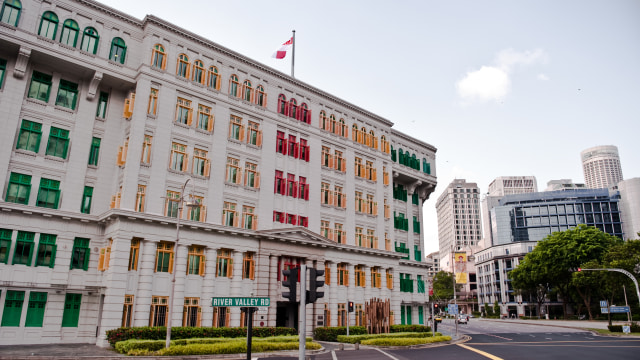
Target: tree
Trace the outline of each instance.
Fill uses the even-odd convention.
[[[564,315],[566,319],[566,310],[572,284],[572,269],[581,267],[583,263],[593,260],[600,261],[611,246],[622,243],[621,239],[591,227],[582,224],[574,228],[560,232],[555,232],[539,242],[532,252],[526,255],[522,262],[509,275],[515,288],[525,291],[532,291],[543,285],[554,288],[562,298]]]
[[[434,277],[433,282],[433,295],[435,299],[447,301],[453,299],[453,283],[454,279],[452,273],[443,271],[439,271]],[[460,285],[455,286],[458,290],[461,288]]]

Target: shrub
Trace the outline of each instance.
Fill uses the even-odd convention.
[[[314,339],[321,341],[331,341],[333,342],[337,341],[338,335],[346,335],[346,327],[317,327],[314,332]],[[367,334],[366,327],[360,326],[350,326],[349,331],[350,335],[362,335]]]
[[[195,338],[219,338],[224,337],[229,338],[242,337],[246,337],[248,329],[243,327],[227,328],[197,327],[173,327],[171,336],[172,340]],[[128,328],[119,328],[107,331],[106,334],[108,340],[113,348],[117,342],[131,339],[150,340],[159,340],[166,339],[166,327],[130,327]],[[253,329],[253,337],[265,337],[285,335],[297,335],[295,328],[277,327],[258,327]]]
[[[419,332],[431,332],[431,328],[429,326],[421,325],[391,325],[390,328],[390,332],[393,333]]]
[[[435,337],[409,338],[379,338],[364,340],[362,342],[363,345],[386,346],[405,346],[425,344],[446,341],[450,341],[452,337],[448,336],[437,336]]]
[[[609,331],[614,332],[623,332],[623,326],[621,325],[609,325],[608,327]],[[630,332],[633,333],[640,333],[640,324],[636,323],[632,323],[630,327]]]
[[[345,335],[340,335],[336,338],[338,342],[355,344],[356,343],[360,343],[364,340],[372,339],[377,338],[420,338],[431,337],[432,335],[431,333],[423,332],[414,332],[412,333],[393,333],[379,334],[357,335],[351,335],[347,336]]]
[[[132,339],[130,340],[122,341],[115,343],[115,350],[120,353],[127,354],[133,350],[137,350],[156,351],[161,349],[166,346],[166,342],[162,340],[138,340]]]

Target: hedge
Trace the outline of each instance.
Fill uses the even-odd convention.
[[[203,327],[172,327],[172,332],[171,336],[172,340],[195,338],[229,338],[246,337],[247,333],[247,328],[241,327],[235,327],[231,328],[225,327],[221,328]],[[129,327],[125,328],[119,328],[106,331],[107,340],[113,348],[117,342],[131,339],[150,340],[161,340],[166,339],[166,327]],[[293,328],[281,327],[253,327],[253,337],[265,337],[285,335],[297,335],[297,331]]]
[[[609,331],[614,332],[623,332],[623,325],[609,325],[608,327]],[[632,323],[630,327],[630,332],[633,333],[640,333],[640,324],[634,323]]]
[[[390,328],[390,333],[411,332],[431,332],[431,327],[423,325],[391,325]]]
[[[120,352],[128,355],[147,356],[199,355],[218,354],[235,354],[247,352],[246,341],[239,339],[227,338],[225,342],[220,339],[206,339],[182,340],[172,341],[169,349],[165,348],[165,342],[160,340],[153,341],[141,340],[129,340],[117,343],[116,348]],[[289,341],[292,339],[285,339],[285,341],[278,341],[275,338],[268,341],[261,340],[256,342],[252,342],[252,352],[263,352],[283,350],[297,350],[299,346],[298,341]],[[320,344],[307,341],[306,348],[310,350],[316,350],[321,348]],[[127,352],[120,351],[128,348]]]
[[[363,345],[386,346],[403,346],[418,345],[439,342],[448,341],[452,340],[450,336],[437,336],[435,337],[409,338],[377,338],[365,340],[361,341]]]
[[[320,341],[325,341],[336,342],[339,335],[346,335],[346,327],[317,327],[314,331],[314,339]],[[367,333],[366,327],[362,326],[349,326],[349,335],[366,335]]]
[[[350,344],[360,343],[364,340],[367,340],[377,338],[422,338],[431,337],[433,333],[427,332],[408,332],[406,333],[388,333],[378,334],[356,335],[350,335],[348,336],[344,335],[340,335],[337,337],[337,341],[343,343],[352,343]],[[440,332],[436,334],[441,335]]]

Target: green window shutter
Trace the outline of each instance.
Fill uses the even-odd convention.
[[[98,165],[99,153],[100,148],[101,140],[100,138],[93,137],[91,146],[90,151],[88,163],[90,165],[96,166]]]
[[[85,186],[83,196],[80,212],[87,214],[91,213],[90,212],[92,199],[93,187]]]
[[[106,117],[106,112],[108,101],[108,97],[109,97],[108,93],[104,92],[100,92],[100,94],[96,111],[96,117],[103,119]]]
[[[25,323],[25,327],[42,327],[46,305],[47,299],[47,292],[33,292],[33,290],[30,294],[26,318]]]
[[[30,98],[34,98],[41,101],[48,102],[52,83],[52,76],[47,74],[39,73],[41,72],[33,71],[32,77],[29,89],[28,96]]]
[[[6,65],[7,61],[4,59],[0,59],[0,89],[2,88],[5,75],[6,71]]]
[[[82,269],[86,271],[88,267],[90,253],[89,252],[89,239],[85,238],[78,238],[78,237],[74,239],[74,244],[72,252],[72,257],[70,267],[70,269]]]
[[[30,266],[31,262],[34,244],[35,233],[31,232],[19,231],[17,237],[12,264],[20,264]]]
[[[404,325],[406,324],[405,319],[405,306],[401,306],[401,324]]]
[[[419,316],[419,323],[420,325],[424,325],[424,310],[423,306],[419,306],[418,308]]]
[[[65,297],[64,309],[63,314],[61,327],[77,327],[79,318],[82,294],[67,293]]]
[[[8,290],[6,295],[3,314],[2,319],[0,326],[15,327],[20,327],[20,320],[22,311],[22,307],[24,302],[24,291],[18,291]]]
[[[8,264],[9,253],[12,241],[11,242],[12,234],[12,230],[8,229],[0,229],[0,263]]]
[[[36,206],[57,209],[58,205],[60,192],[59,188],[60,182],[56,180],[41,178],[40,186],[36,203]]]
[[[409,305],[407,306],[406,307],[406,316],[407,320],[406,324],[408,325],[412,325],[412,310],[410,305]]]
[[[47,266],[53,269],[55,262],[55,257],[57,248],[56,241],[57,236],[52,234],[40,234],[40,238],[39,242],[36,262],[36,266]]]
[[[10,202],[19,203],[27,205],[29,199],[31,188],[31,176],[23,174],[15,173],[11,173],[7,190],[5,201]]]

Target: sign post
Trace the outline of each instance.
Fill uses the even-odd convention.
[[[212,300],[212,307],[227,307],[232,306],[237,307],[241,307],[241,311],[247,314],[248,318],[247,339],[247,360],[251,360],[252,333],[253,327],[253,313],[259,310],[258,306],[266,310],[270,305],[270,298],[266,297],[256,298],[258,297],[214,297]]]

